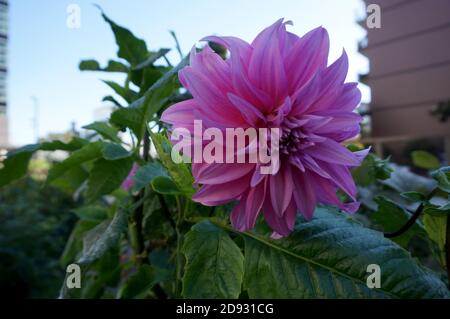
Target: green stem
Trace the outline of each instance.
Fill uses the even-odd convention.
[[[393,232],[389,233],[384,233],[384,237],[388,238],[392,238],[397,237],[401,235],[411,228],[415,223],[416,221],[420,216],[423,211],[425,204],[422,202],[415,211],[407,222],[401,227],[397,230]],[[430,192],[426,198],[426,201],[430,200],[438,191],[437,187]]]
[[[183,257],[181,252],[182,244],[182,234],[180,230],[181,225],[184,219],[184,213],[182,209],[180,200],[179,196],[176,196],[177,211],[176,234],[177,238],[176,261],[176,276],[177,280],[176,289],[176,295],[179,299],[181,297],[182,283],[182,275],[183,261]]]

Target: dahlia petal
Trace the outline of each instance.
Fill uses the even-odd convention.
[[[198,192],[193,195],[192,199],[206,206],[213,206],[222,205],[238,198],[243,194],[248,187],[251,178],[251,174],[247,174],[247,175],[235,180],[221,184],[207,185],[203,185]]]
[[[190,67],[186,67],[180,71],[185,82],[186,87],[200,105],[202,110],[209,110],[209,115],[211,119],[221,123],[229,123],[229,125],[238,126],[242,124],[243,120],[239,112],[232,107],[224,94],[210,81],[206,77]]]
[[[289,83],[289,92],[292,93],[302,87],[312,79],[316,72],[326,67],[329,48],[329,39],[327,31],[323,28],[319,27],[307,33],[295,43],[286,58],[285,62],[285,66]]]
[[[171,124],[175,127],[182,127],[190,130],[191,131],[193,130],[194,118],[194,110],[197,106],[196,102],[192,99],[180,102],[173,105],[164,111],[161,116],[161,121]]]
[[[314,180],[315,191],[316,191],[318,198],[321,203],[333,205],[348,213],[355,213],[359,208],[359,203],[357,202],[346,203],[342,203],[336,194],[337,188],[332,181],[317,176]]]
[[[231,103],[239,110],[241,114],[247,122],[249,124],[253,126],[256,126],[257,122],[260,121],[264,121],[265,123],[265,118],[261,112],[254,106],[250,103],[238,96],[232,93],[228,93],[227,95]]]
[[[296,204],[300,211],[303,217],[307,220],[311,220],[313,216],[317,200],[315,192],[313,188],[311,177],[309,172],[307,171],[303,173],[299,171],[293,170],[293,178],[296,191],[293,196]]]
[[[269,186],[271,202],[275,212],[278,216],[282,216],[289,204],[291,200],[294,187],[293,188],[293,184],[291,172],[290,165],[283,165],[278,173],[274,175],[270,175],[269,180]]]
[[[340,165],[332,165],[329,163],[319,161],[319,165],[331,176],[331,180],[351,198],[356,201],[356,197],[357,189],[352,177],[352,176],[348,167]]]
[[[255,168],[255,164],[241,163],[235,163],[231,164],[227,163],[215,163],[211,164],[205,164],[205,167],[194,175],[196,183],[203,184],[219,184],[228,182],[242,177],[247,174]]]
[[[358,165],[359,161],[354,154],[342,145],[328,138],[326,142],[317,144],[308,148],[308,155],[314,158],[330,163],[350,166],[351,165]]]
[[[284,25],[281,18],[271,26],[262,31],[255,39],[252,43],[253,51],[250,59],[248,73],[250,81],[274,98],[275,102],[280,101],[287,95],[287,86],[288,84],[284,67],[280,51],[280,36],[285,32]]]
[[[327,125],[322,126],[314,130],[316,134],[338,132],[342,130],[347,130],[354,127],[354,126],[358,126],[362,119],[362,117],[356,113],[350,112],[348,113],[341,113],[333,114],[328,118],[330,119],[327,123]]]
[[[266,190],[266,183],[264,182],[255,187],[250,187],[246,193],[240,198],[238,205],[233,208],[230,218],[232,223],[233,227],[240,231],[245,231],[253,228],[256,222],[258,216],[263,204]]]
[[[263,212],[266,223],[271,227],[271,229],[275,231],[275,232],[283,237],[288,235],[290,232],[283,217],[278,216],[274,211],[272,206],[270,202],[269,203],[266,198],[264,202],[263,207]]]

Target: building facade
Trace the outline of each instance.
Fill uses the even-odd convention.
[[[364,0],[366,5],[377,3],[381,9],[381,28],[368,28],[365,21],[361,21],[361,25],[367,30],[367,36],[366,43],[360,47],[360,52],[369,58],[370,64],[370,70],[368,74],[361,77],[361,81],[371,88],[370,114],[371,118],[371,136],[375,139],[389,141],[407,141],[417,138],[425,137],[447,139],[450,134],[450,119],[443,121],[436,115],[431,115],[439,106],[446,105],[450,100],[450,0]]]
[[[0,147],[9,145],[8,140],[8,132],[7,109],[7,58],[8,36],[8,0],[0,0]]]

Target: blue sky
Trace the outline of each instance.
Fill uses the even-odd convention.
[[[93,2],[99,4],[111,19],[133,31],[136,35],[146,40],[150,49],[174,46],[168,30],[175,30],[185,53],[201,38],[210,34],[238,36],[250,42],[258,32],[282,16],[294,22],[290,30],[301,35],[313,28],[322,25],[329,31],[331,42],[330,62],[340,55],[343,46],[349,54],[350,66],[348,81],[356,81],[358,72],[364,72],[368,67],[368,61],[357,53],[357,40],[364,36],[364,31],[355,22],[357,16],[365,11],[360,0],[202,0],[166,0],[162,1],[152,0],[41,0],[37,1],[15,0],[10,2],[10,24],[8,98],[8,108],[10,141],[14,146],[34,142],[32,95],[39,99],[39,134],[41,138],[52,132],[56,133],[67,131],[72,121],[76,122],[78,128],[94,121],[94,110],[106,104],[100,102],[103,96],[112,93],[100,79],[120,80],[116,75],[77,71],[80,59],[94,58],[103,64],[109,59],[114,58],[117,50],[110,28],[101,18],[98,9],[93,6]],[[70,29],[66,26],[67,6],[73,2],[81,7],[81,29]],[[362,87],[364,99],[369,99],[368,91]],[[171,54],[171,61],[177,63],[177,54]]]

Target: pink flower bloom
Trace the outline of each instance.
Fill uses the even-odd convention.
[[[266,221],[274,231],[274,237],[287,236],[293,229],[298,211],[308,220],[312,218],[317,203],[332,204],[349,213],[355,213],[360,205],[356,200],[356,188],[349,169],[358,166],[369,150],[353,153],[340,143],[358,134],[361,117],[352,111],[360,104],[361,95],[356,83],[344,83],[348,68],[347,55],[344,51],[339,59],[327,67],[329,44],[328,32],[321,26],[300,37],[286,30],[287,23],[282,18],[260,33],[250,44],[238,38],[210,36],[203,39],[223,45],[229,49],[230,57],[224,61],[207,46],[199,53],[192,51],[189,66],[179,71],[179,78],[183,86],[193,95],[192,99],[175,104],[164,112],[162,120],[176,128],[181,127],[192,130],[194,120],[203,120],[204,126],[221,128],[279,128],[281,132],[280,147],[280,168],[275,175],[260,175],[259,164],[250,163],[232,164],[211,163],[193,164],[192,170],[196,183],[202,186],[192,199],[205,205],[219,205],[238,200],[231,214],[231,222],[236,229],[243,231],[253,228],[259,213],[263,212]],[[354,201],[343,204],[335,194],[338,189],[342,190]]]
[[[124,181],[123,181],[121,186],[124,190],[129,191],[134,185],[134,177],[139,167],[140,166],[136,163],[134,163],[128,175]]]

